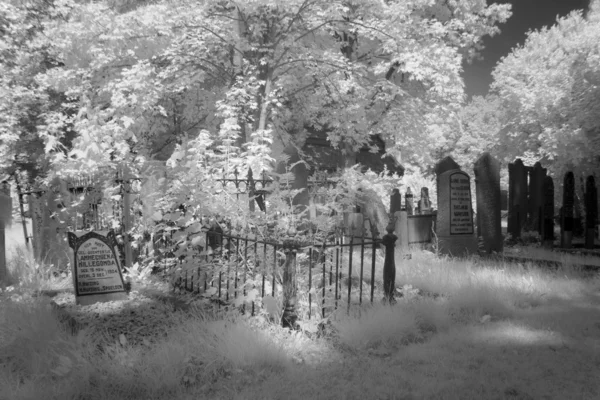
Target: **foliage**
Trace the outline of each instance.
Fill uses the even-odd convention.
[[[516,156],[540,161],[560,177],[566,170],[587,171],[597,170],[600,161],[597,156],[600,149],[598,114],[599,101],[598,82],[599,71],[598,66],[599,53],[597,45],[600,33],[600,16],[598,2],[593,2],[586,18],[580,10],[558,20],[553,26],[530,32],[524,44],[516,48],[507,56],[503,58],[493,72],[494,80],[491,88],[501,106],[501,128],[497,138],[503,145],[503,159],[511,162]]]
[[[483,36],[498,33],[497,24],[509,16],[508,5],[486,5],[483,0],[456,2],[422,0],[410,2],[294,0],[284,5],[265,0],[246,2],[222,1],[191,2],[186,0],[149,2],[79,2],[65,0],[35,4],[40,9],[47,3],[50,11],[31,23],[33,32],[23,39],[18,21],[26,8],[4,6],[9,35],[24,62],[38,54],[35,44],[45,47],[55,61],[26,75],[16,68],[9,72],[18,79],[34,79],[42,92],[54,91],[68,99],[72,107],[36,111],[32,117],[42,118],[45,124],[36,124],[31,133],[41,139],[54,167],[64,170],[96,167],[120,161],[137,162],[144,158],[167,157],[172,148],[186,136],[195,137],[202,129],[208,130],[223,158],[243,154],[246,163],[258,170],[268,166],[279,146],[301,146],[308,127],[326,130],[331,143],[352,152],[366,143],[370,134],[378,133],[403,152],[407,161],[427,159],[428,149],[422,137],[432,119],[448,113],[463,100],[463,85],[460,73],[462,59],[474,57]],[[78,134],[67,154],[53,151],[60,149],[70,127]],[[22,121],[7,121],[5,132],[16,140]],[[17,86],[6,80],[1,87],[11,90]],[[18,39],[27,46],[17,46]]]

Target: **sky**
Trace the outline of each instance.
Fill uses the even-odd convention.
[[[482,53],[483,60],[475,61],[471,65],[464,63],[464,75],[466,91],[469,96],[487,94],[492,78],[491,73],[493,68],[502,57],[507,55],[513,47],[524,43],[527,31],[540,29],[544,26],[553,25],[558,15],[564,16],[574,10],[586,8],[590,0],[488,0],[488,4],[493,2],[500,3],[511,3],[513,15],[506,23],[500,25],[501,33],[491,38],[489,37],[484,38],[485,48]]]

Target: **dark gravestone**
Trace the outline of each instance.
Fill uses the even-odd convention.
[[[401,195],[398,189],[393,189],[393,191],[390,200],[390,215],[392,216],[396,214],[394,213],[401,210],[401,200],[402,202]]]
[[[68,242],[73,251],[72,266],[73,283],[75,291],[76,305],[90,305],[95,303],[127,299],[123,277],[121,271],[121,265],[117,247],[117,243],[114,231],[106,231],[90,232],[84,231],[68,232]]]
[[[438,178],[441,174],[450,170],[460,170],[460,166],[449,156],[437,163],[434,169],[437,177],[438,175]]]
[[[493,158],[490,154],[486,152],[474,163],[474,172],[476,183],[477,225],[477,236],[483,238],[483,246],[486,253],[501,252],[503,248],[503,242],[501,226],[501,218],[500,171],[500,162]]]
[[[577,193],[575,193],[574,200],[574,208],[573,206],[574,213],[573,236],[576,237],[584,237],[583,212],[582,207],[582,203]]]
[[[407,187],[407,189],[405,195],[405,208],[408,216],[409,216],[413,215],[414,211],[414,206],[413,201],[414,197],[413,195],[410,187]]]
[[[585,248],[591,249],[594,247],[595,231],[598,215],[598,196],[594,176],[589,175],[586,181],[585,202],[586,215],[585,234]]]
[[[527,172],[522,160],[518,159],[514,163],[510,163],[508,167],[509,173],[509,205],[508,228],[508,233],[514,238],[519,238],[521,235],[521,231],[526,221],[527,215]]]
[[[508,209],[508,190],[501,190],[500,197],[500,206],[502,211],[507,211]]]
[[[473,221],[473,214],[471,198],[470,179],[469,175],[459,169],[445,170],[444,166],[440,169],[438,164],[435,171],[443,171],[437,178],[437,194],[438,206],[436,227],[439,249],[441,253],[456,256],[464,256],[470,254],[476,254],[478,250],[476,237],[474,236]],[[450,158],[442,161],[445,166],[458,165]]]
[[[543,191],[544,195],[543,200],[543,205],[542,238],[543,245],[550,248],[553,246],[554,236],[554,189],[553,178],[546,176],[543,183]]]
[[[529,200],[528,204],[529,208],[529,213],[528,226],[530,230],[537,231],[541,236],[542,232],[542,221],[543,195],[543,185],[547,170],[541,166],[541,164],[537,161],[533,167],[529,169],[529,188],[528,190]]]
[[[561,247],[566,248],[571,248],[572,244],[574,221],[573,215],[574,213],[574,200],[575,182],[573,172],[567,172],[564,177],[563,194],[563,201],[561,217]]]

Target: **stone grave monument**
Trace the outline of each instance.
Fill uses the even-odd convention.
[[[553,179],[549,176],[545,176],[543,184],[543,205],[542,238],[543,247],[552,248],[554,239],[554,188]]]
[[[597,189],[594,176],[590,175],[586,180],[585,203],[586,216],[585,231],[585,247],[589,249],[594,249],[595,231],[598,218],[598,200]]]
[[[84,231],[68,232],[68,239],[72,252],[72,273],[77,305],[88,305],[100,302],[123,300],[127,298],[120,260],[117,247],[117,243],[114,231]]]
[[[563,203],[561,217],[561,247],[566,248],[571,248],[572,244],[574,221],[573,215],[574,213],[575,182],[573,172],[567,172],[564,177],[563,196]]]
[[[483,248],[488,255],[494,252],[502,252],[503,248],[503,240],[501,226],[501,215],[500,174],[500,162],[486,152],[474,163],[474,172],[476,183],[477,225],[477,236],[483,238]]]
[[[421,190],[421,197],[418,203],[418,208],[419,214],[423,215],[427,215],[431,214],[432,210],[431,204],[429,196],[429,189],[426,187],[422,187]]]
[[[437,177],[437,199],[438,207],[436,227],[439,249],[441,253],[459,257],[478,253],[477,241],[474,232],[470,178],[468,174],[460,170],[459,166],[450,157],[446,157],[436,165],[435,169]]]
[[[527,196],[527,171],[521,159],[517,159],[514,163],[509,163],[508,167],[509,173],[509,200],[508,209],[509,213],[507,230],[513,239],[519,238],[522,230],[527,220],[528,201]]]

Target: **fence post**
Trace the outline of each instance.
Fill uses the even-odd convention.
[[[298,318],[296,306],[297,304],[297,288],[296,265],[296,255],[299,248],[299,242],[292,240],[284,240],[283,245],[283,250],[286,258],[285,261],[283,275],[283,295],[284,311],[282,317],[282,326],[295,329],[297,324],[296,322]]]
[[[395,302],[394,298],[395,286],[396,269],[394,256],[395,250],[395,244],[397,237],[394,233],[395,224],[393,219],[390,219],[390,221],[386,228],[387,234],[383,236],[382,243],[386,248],[384,265],[383,269],[384,291],[384,301],[390,304]]]

